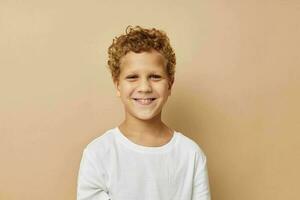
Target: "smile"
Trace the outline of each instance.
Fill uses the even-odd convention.
[[[133,98],[133,100],[136,100],[134,101],[141,105],[149,105],[155,100],[157,99],[155,98],[151,98],[143,99]]]

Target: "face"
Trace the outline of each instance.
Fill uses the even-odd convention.
[[[171,93],[172,82],[169,79],[166,70],[164,57],[158,51],[152,50],[154,51],[138,53],[130,52],[121,58],[119,80],[115,84],[117,90],[117,94],[121,99],[125,109],[127,119],[131,117],[142,120],[150,120],[156,117],[160,117],[162,109]]]

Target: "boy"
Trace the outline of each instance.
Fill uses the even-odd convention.
[[[162,122],[161,117],[162,109],[171,93],[171,89],[174,82],[174,78],[176,59],[168,38],[164,32],[156,29],[146,29],[139,26],[133,27],[129,26],[126,30],[126,34],[116,37],[108,50],[109,58],[108,63],[117,93],[124,105],[125,119],[119,126],[109,130],[91,142],[84,150],[78,175],[77,200],[199,200],[210,200],[209,181],[207,171],[206,156],[196,142],[180,133],[170,128]]]

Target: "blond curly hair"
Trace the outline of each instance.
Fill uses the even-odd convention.
[[[131,51],[137,53],[146,51],[148,52],[154,49],[163,55],[167,62],[166,65],[166,70],[168,77],[173,84],[174,78],[176,61],[176,57],[174,52],[170,44],[169,38],[164,31],[160,30],[154,28],[150,29],[143,28],[139,26],[132,27],[130,24],[126,29],[125,34],[119,36],[113,39],[113,43],[109,46],[108,51],[108,59],[107,63],[112,76],[114,82],[118,81],[120,73],[120,61],[122,57]]]

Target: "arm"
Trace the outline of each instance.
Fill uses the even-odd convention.
[[[81,161],[78,175],[77,186],[77,200],[110,200],[110,199],[106,191],[106,188],[104,182],[104,170],[100,170],[102,169],[99,162],[96,162],[95,155],[90,152],[86,149],[85,148]]]
[[[209,181],[207,167],[207,163],[205,154],[200,151],[196,153],[195,170],[193,185],[193,191],[192,200],[211,200],[210,190],[209,185]]]

